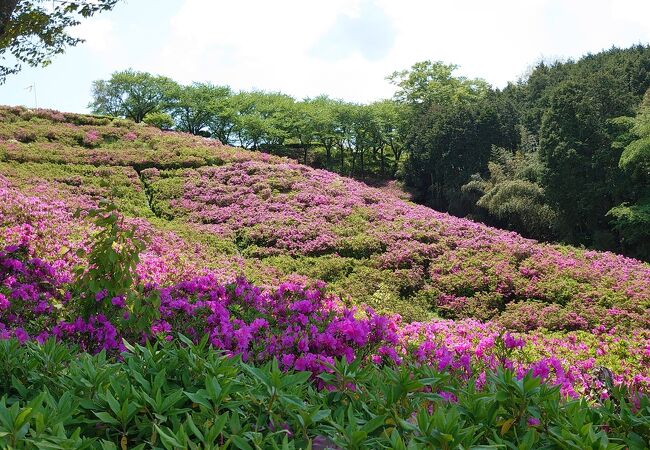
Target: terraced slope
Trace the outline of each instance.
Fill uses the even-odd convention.
[[[543,327],[554,330],[589,329],[597,325],[647,328],[650,324],[650,267],[638,261],[611,254],[543,244],[507,232],[417,206],[353,180],[270,155],[223,146],[219,142],[183,134],[164,132],[117,119],[8,107],[0,109],[0,172],[3,185],[9,191],[57,201],[59,215],[94,205],[101,198],[111,198],[125,215],[138,219],[160,239],[159,253],[175,253],[174,271],[218,270],[225,279],[242,272],[255,282],[272,285],[297,276],[327,281],[330,290],[351,301],[402,314],[408,320],[431,317],[495,319],[518,331]],[[47,220],[41,233],[68,234],[55,221]],[[4,235],[18,221],[2,206]],[[72,232],[65,238],[79,241],[84,233]],[[149,277],[166,280],[165,269]],[[50,251],[50,258],[60,257]]]
[[[393,359],[414,346],[416,357],[444,367],[473,367],[466,375],[500,364],[500,341],[514,350],[518,370],[535,369],[545,378],[551,372],[566,394],[587,393],[594,387],[594,369],[603,364],[614,371],[615,381],[650,387],[650,265],[613,254],[538,243],[518,235],[440,213],[335,174],[302,166],[289,160],[221,145],[218,141],[154,129],[118,119],[7,107],[0,108],[0,247],[23,243],[32,254],[50,262],[57,283],[65,283],[80,260],[75,250],[86,248],[94,229],[83,213],[105,198],[113,202],[148,243],[137,269],[141,281],[163,287],[176,285],[166,308],[192,304],[188,289],[206,284],[213,289],[242,275],[258,285],[276,287],[286,281],[307,284],[319,279],[327,282],[326,289],[351,304],[366,304],[381,312],[401,314],[382,324],[393,331],[398,330],[400,347],[390,350]],[[21,328],[6,328],[0,307],[0,337],[17,335]],[[299,358],[314,357],[299,342],[295,344]],[[353,343],[358,329],[340,331]],[[9,295],[23,296],[22,288],[8,289]],[[179,327],[187,324],[182,313],[176,320]],[[8,323],[19,324],[21,317],[12,317]],[[505,332],[524,332],[516,339]],[[306,297],[313,291],[299,289]],[[188,281],[206,275],[200,282]]]

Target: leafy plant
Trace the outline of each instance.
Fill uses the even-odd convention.
[[[77,303],[79,313],[86,319],[101,313],[109,318],[121,316],[136,331],[145,331],[158,318],[159,299],[156,290],[146,294],[137,280],[136,268],[140,258],[140,254],[145,248],[145,242],[136,233],[136,227],[127,227],[124,217],[119,214],[115,205],[108,202],[101,202],[99,208],[88,210],[86,217],[92,220],[98,230],[94,236],[88,251],[83,248],[77,249],[77,256],[85,259],[84,265],[79,266],[76,270],[77,279],[73,287],[73,297]],[[78,211],[75,217],[80,217],[82,212]]]

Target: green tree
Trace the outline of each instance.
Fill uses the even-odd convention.
[[[447,105],[465,101],[470,101],[483,96],[489,91],[489,85],[482,79],[470,79],[460,76],[454,76],[453,73],[457,70],[458,66],[441,62],[422,61],[415,63],[409,70],[396,71],[387,78],[391,83],[397,86],[397,90],[395,94],[395,99],[401,102],[413,105],[421,105],[425,107],[433,104],[440,105]]]
[[[138,72],[130,69],[125,71],[113,73],[109,80],[98,80],[93,82],[93,101],[88,105],[94,113],[125,117],[139,123],[150,113],[163,110],[166,106],[170,93],[176,90],[179,86],[174,81],[166,77],[153,75],[145,72]]]
[[[178,130],[196,134],[211,135],[210,127],[215,124],[222,106],[222,100],[230,96],[230,88],[223,86],[215,86],[209,83],[193,83],[189,85],[177,85],[170,89],[166,95],[165,104],[173,119]]]
[[[62,1],[52,2],[48,0],[3,0],[0,4],[0,84],[4,83],[8,75],[18,73],[24,64],[35,67],[48,65],[54,55],[63,53],[67,46],[75,46],[84,40],[68,35],[67,29],[79,24],[81,18],[87,18],[97,13],[112,9],[119,0],[69,1]],[[9,55],[13,60],[8,60]]]
[[[213,100],[212,108],[212,112],[207,125],[212,137],[219,139],[223,143],[227,145],[232,144],[232,140],[235,129],[235,123],[236,109],[232,91],[228,86],[221,86],[219,91],[215,92],[216,96]]]
[[[161,111],[156,111],[146,114],[143,119],[143,122],[149,125],[153,126],[162,130],[171,130],[174,126],[174,121],[172,117],[168,113]]]
[[[241,92],[233,96],[233,106],[235,111],[234,120],[234,131],[242,147],[256,150],[264,146],[282,146],[291,134],[291,116],[295,100],[290,96],[279,93],[269,93],[261,91],[254,91],[250,92]]]
[[[316,125],[315,116],[318,114],[316,108],[307,100],[293,103],[288,115],[289,137],[297,141],[301,147],[303,154],[303,163],[308,164],[308,151],[316,137]]]
[[[356,136],[354,128],[354,124],[356,109],[357,105],[341,101],[336,103],[334,106],[337,142],[336,144],[339,150],[339,173],[346,174],[345,167],[346,154],[351,154],[356,144],[355,139]],[[353,169],[352,166],[346,175],[352,175]]]
[[[398,170],[405,147],[405,138],[408,128],[408,111],[405,104],[392,100],[382,100],[371,104],[370,106],[377,121],[382,140],[385,145],[381,145],[381,176],[386,175],[386,166],[384,152],[387,147],[392,153],[393,164],[389,176],[394,177]]]
[[[631,183],[630,201],[621,204],[611,209],[607,214],[612,220],[614,228],[621,234],[623,248],[628,253],[650,261],[650,88],[645,96],[637,116],[629,122],[629,133],[626,133],[624,139],[629,141],[622,153],[619,162],[619,166],[630,179]]]
[[[381,151],[382,157],[385,144],[380,123],[376,114],[375,109],[367,105],[352,105],[351,116],[351,126],[354,137],[354,144],[351,148],[351,174],[355,174],[359,175],[363,178],[367,175],[368,167],[368,158],[370,154],[375,160],[377,156]],[[385,162],[380,162],[381,167],[385,166]]]
[[[564,241],[617,250],[623,249],[629,254],[633,254],[630,245],[620,247],[621,230],[611,230],[613,215],[604,215],[613,207],[627,201],[630,205],[638,200],[636,182],[619,167],[619,158],[624,148],[630,141],[619,137],[622,132],[631,134],[624,124],[624,120],[612,120],[620,115],[631,116],[650,84],[650,46],[637,45],[626,49],[615,48],[595,54],[589,54],[576,61],[540,63],[524,79],[505,88],[503,93],[515,107],[522,130],[520,146],[523,152],[531,142],[539,142],[543,176],[537,184],[543,190],[546,203],[557,212],[556,236]]]
[[[326,167],[332,170],[332,162],[333,150],[338,142],[340,142],[340,128],[338,122],[337,108],[341,102],[323,95],[312,99],[307,99],[304,103],[308,105],[310,113],[310,117],[314,131],[314,140],[322,145],[326,153]]]
[[[627,81],[610,73],[594,72],[590,75],[567,79],[554,88],[550,98],[549,106],[544,113],[540,129],[540,155],[545,168],[543,183],[549,201],[558,214],[561,237],[566,241],[591,245],[604,248],[616,248],[615,236],[610,232],[606,214],[617,203],[626,188],[624,178],[618,166],[621,151],[612,151],[612,145],[615,133],[607,119],[630,114],[634,99],[624,86]]]
[[[512,149],[516,145],[517,137],[516,130],[510,119],[512,115],[507,106],[498,101],[498,93],[491,93],[483,98],[444,106],[435,104],[414,116],[415,120],[407,138],[408,157],[404,167],[404,177],[407,184],[415,189],[417,200],[428,204],[435,208],[448,211],[458,215],[465,215],[474,208],[472,203],[463,195],[461,188],[474,173],[486,173],[493,145]]]
[[[246,148],[258,149],[265,137],[270,132],[270,124],[266,119],[257,109],[257,102],[263,94],[262,92],[242,92],[233,95],[232,102],[235,112],[234,121],[234,128],[239,145]]]
[[[416,63],[408,70],[394,73],[387,78],[398,88],[394,99],[408,108],[404,116],[410,124],[402,133],[405,137],[405,146],[408,150],[408,158],[405,163],[403,176],[406,184],[415,190],[416,200],[427,203],[436,208],[464,215],[474,206],[467,204],[460,187],[468,181],[472,174],[486,171],[492,145],[511,147],[513,143],[514,128],[512,108],[483,80],[454,76],[457,66],[440,62],[425,61]]]
[[[516,230],[530,237],[541,239],[551,239],[555,237],[555,232],[554,228],[557,221],[557,214],[547,203],[544,190],[541,186],[541,180],[543,169],[537,152],[513,152],[507,149],[495,148],[488,166],[489,176],[484,178],[477,174],[473,175],[468,183],[462,186],[462,191],[469,196],[474,196],[476,204],[480,209],[478,218],[503,228]]]

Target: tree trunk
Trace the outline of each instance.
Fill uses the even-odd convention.
[[[328,144],[324,144],[326,151],[326,167],[329,171],[331,163],[331,155],[332,145],[331,142],[328,146]]]
[[[390,145],[394,158],[394,163],[393,174],[392,174],[394,177],[398,169],[398,165],[401,158],[402,150],[403,149],[396,148],[394,144],[391,139]]]
[[[359,150],[360,164],[360,176],[362,180],[364,177],[365,168],[364,167],[364,150],[362,149]]]
[[[19,1],[20,0],[3,0],[0,4],[0,37],[2,37],[4,33],[14,11]]]

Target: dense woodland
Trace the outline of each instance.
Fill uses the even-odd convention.
[[[537,64],[527,77],[496,90],[482,80],[455,76],[456,66],[422,61],[387,78],[397,87],[393,98],[368,104],[357,104],[322,96],[300,100],[275,92],[234,92],[228,87],[202,83],[180,85],[169,78],[128,70],[94,83],[92,108],[95,113],[121,116],[159,126],[219,139],[223,143],[289,156],[308,164],[362,179],[401,179],[416,201],[461,217],[469,217],[532,237],[616,251],[647,260],[650,254],[650,76],[650,47],[639,45],[625,50],[616,48],[573,61]]]

